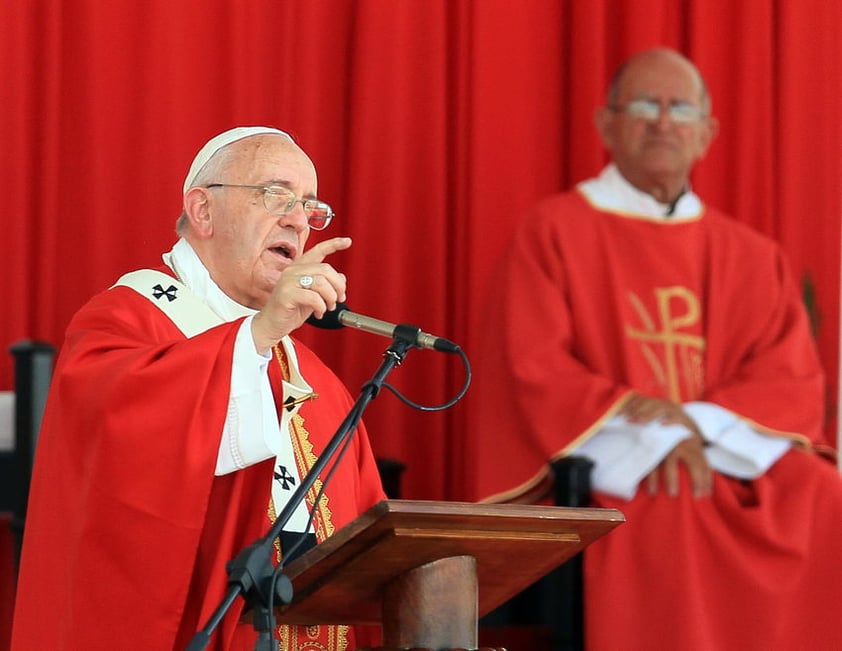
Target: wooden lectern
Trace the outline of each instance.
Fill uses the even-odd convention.
[[[400,500],[386,500],[377,504],[335,534],[286,566],[286,573],[294,585],[294,602],[278,609],[279,622],[293,624],[382,624],[384,646],[378,650],[417,649],[477,649],[477,620],[549,572],[624,521],[622,513],[613,509],[586,509],[531,505],[487,504]]]

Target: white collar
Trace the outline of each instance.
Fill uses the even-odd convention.
[[[204,302],[221,318],[228,323],[240,317],[254,315],[257,311],[239,304],[224,293],[210,276],[208,271],[190,244],[181,237],[169,252],[162,255],[164,263],[173,270],[179,280]]]
[[[602,210],[671,221],[685,220],[699,217],[703,208],[700,198],[689,188],[680,196],[672,210],[672,214],[668,215],[670,205],[658,202],[655,198],[631,185],[621,174],[613,163],[602,170],[599,176],[579,183],[577,187],[595,207]]]

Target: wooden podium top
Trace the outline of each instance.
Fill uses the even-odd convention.
[[[480,617],[489,612],[623,522],[624,514],[614,509],[574,508],[548,506],[397,500],[388,500],[378,503],[332,536],[289,564],[285,569],[296,591],[293,603],[277,610],[281,623],[310,624],[318,623],[375,624],[381,621],[381,598],[385,586],[404,572],[439,559],[458,556],[471,556],[476,559],[479,590],[478,601]]]

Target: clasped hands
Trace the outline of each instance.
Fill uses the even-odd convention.
[[[680,404],[665,399],[652,397],[635,393],[625,404],[619,413],[629,421],[635,423],[645,423],[657,420],[664,424],[681,424],[690,431],[692,436],[679,442],[645,479],[648,491],[652,496],[657,493],[662,481],[667,495],[675,497],[679,492],[679,464],[684,464],[689,474],[694,498],[711,496],[713,484],[713,471],[704,454],[704,440],[697,425],[688,415]]]

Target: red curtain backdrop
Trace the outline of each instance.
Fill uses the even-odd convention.
[[[495,309],[484,308],[490,273],[527,205],[598,171],[606,161],[591,123],[611,70],[631,52],[654,45],[674,46],[694,59],[708,78],[721,135],[693,178],[704,199],[782,242],[798,275],[810,280],[818,311],[818,340],[836,397],[839,322],[841,49],[842,3],[819,0],[298,0],[145,0],[19,0],[0,3],[0,131],[3,216],[0,342],[4,349],[21,338],[37,338],[60,344],[69,317],[94,293],[112,284],[124,271],[156,264],[173,243],[184,175],[197,148],[212,135],[233,125],[266,124],[290,130],[313,158],[320,173],[320,196],[335,205],[338,216],[328,233],[352,235],[354,247],[331,260],[349,275],[351,309],[394,322],[409,322],[459,343],[471,358],[496,353],[477,349],[477,331],[496,327]],[[459,500],[466,459],[461,446],[466,436],[482,436],[493,446],[494,433],[472,431],[472,413],[495,406],[473,404],[470,394],[455,407],[440,413],[418,413],[383,391],[365,413],[377,454],[406,461],[405,497]],[[331,332],[310,329],[302,336],[328,360],[356,393],[378,366],[389,341],[350,330]],[[464,377],[458,358],[414,350],[388,379],[416,401],[436,405],[456,393]],[[12,388],[11,356],[0,353],[0,389]]]

